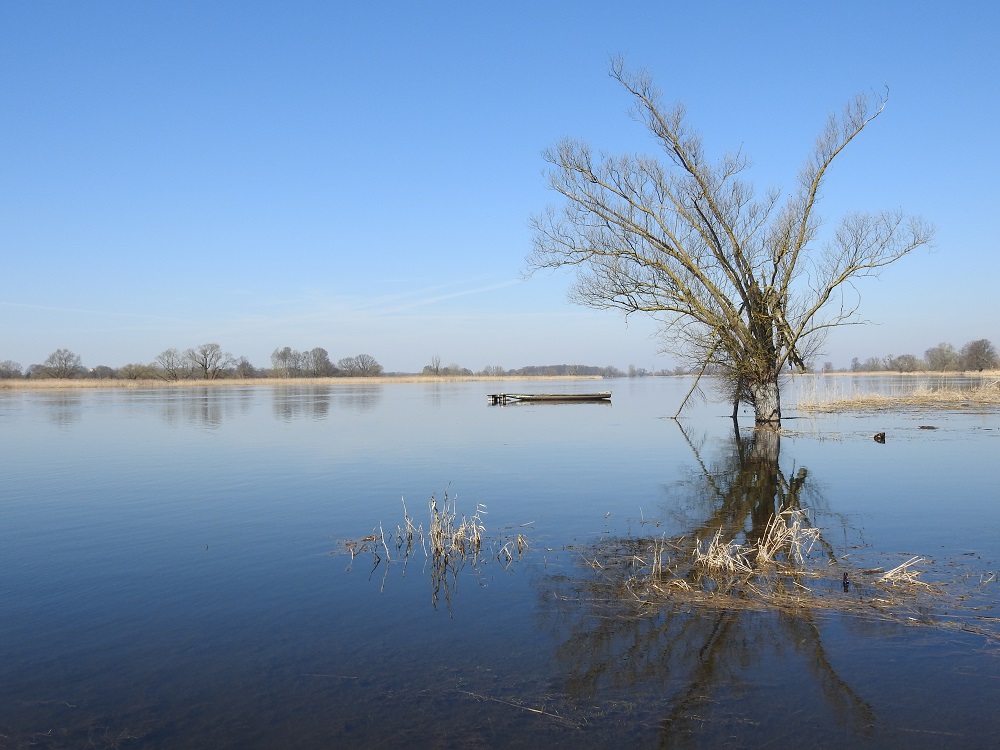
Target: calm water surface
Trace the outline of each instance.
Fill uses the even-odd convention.
[[[560,389],[614,391],[613,404],[487,406],[485,394],[499,390],[552,391],[553,383],[394,384],[367,386],[34,392],[0,390],[0,747],[585,747],[757,747],[788,742],[815,747],[993,747],[1000,732],[1000,657],[995,604],[1000,564],[1000,415],[993,412],[810,416],[790,410],[774,463],[750,460],[751,431],[735,434],[725,404],[700,403],[679,424],[670,418],[690,384],[678,378],[562,383]],[[682,598],[652,607],[599,595],[617,573],[588,564],[610,542],[739,528],[750,534],[791,491],[823,533],[825,547],[853,569],[891,567],[917,554],[925,558],[923,579],[963,590],[962,602],[913,599],[882,616],[819,607],[779,610],[695,606]],[[422,554],[374,566],[370,555],[351,560],[342,543],[403,522],[402,497],[415,521],[427,525],[427,500],[446,491],[465,515],[484,503],[492,552],[521,532],[530,549],[508,566],[493,554],[434,588]],[[884,446],[870,437],[886,431]]]

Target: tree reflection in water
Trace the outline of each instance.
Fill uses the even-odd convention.
[[[786,676],[795,685],[806,674],[832,714],[833,724],[853,735],[870,733],[875,723],[874,709],[835,670],[824,646],[816,612],[800,599],[754,606],[744,590],[732,593],[701,588],[690,561],[671,572],[682,588],[666,587],[658,598],[645,600],[634,588],[635,561],[657,543],[654,536],[607,539],[591,550],[580,573],[555,578],[544,611],[557,618],[560,642],[554,656],[567,692],[577,701],[590,701],[608,692],[626,694],[653,690],[662,695],[665,712],[658,720],[661,747],[681,745],[706,730],[707,715],[721,712],[730,724],[737,717],[715,705],[724,699],[745,697],[762,679],[784,701],[793,690],[780,685]],[[710,471],[689,439],[699,470],[685,485],[701,517],[683,537],[688,540],[710,538],[721,529],[724,539],[739,539],[748,546],[758,542],[776,514],[788,509],[802,509],[809,472],[803,467],[786,476],[779,464],[780,434],[761,430],[743,438],[738,431],[719,462]],[[808,668],[789,675],[787,660],[793,653]],[[822,557],[835,563],[833,548],[820,539]],[[821,506],[823,501],[812,488],[809,500]]]

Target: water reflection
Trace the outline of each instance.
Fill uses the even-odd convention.
[[[723,538],[732,539],[742,535],[749,544],[756,544],[775,515],[785,510],[800,510],[808,508],[813,515],[819,513],[846,526],[846,521],[830,511],[829,506],[815,482],[808,483],[809,472],[806,467],[792,468],[787,474],[780,463],[781,433],[764,430],[742,434],[736,429],[731,440],[723,442],[716,455],[707,460],[703,458],[705,439],[696,440],[678,423],[695,461],[695,468],[679,486],[681,496],[672,498],[678,509],[686,508],[691,515],[685,525],[686,532],[695,537],[710,536],[721,529]],[[832,549],[821,537],[820,545],[832,557]]]
[[[321,386],[301,386],[276,389],[273,394],[272,411],[276,419],[287,422],[302,418],[317,420],[325,419],[329,415],[331,397],[329,387]]]
[[[810,606],[808,598],[761,607],[747,600],[746,590],[732,597],[719,584],[710,598],[688,594],[702,585],[689,562],[687,574],[679,573],[680,588],[664,588],[655,602],[638,595],[630,580],[639,551],[657,540],[632,537],[598,541],[572,573],[547,578],[541,617],[550,618],[559,642],[554,657],[565,692],[578,701],[592,701],[610,691],[628,694],[650,691],[662,696],[662,712],[658,720],[660,747],[686,746],[696,734],[704,738],[735,718],[717,707],[735,699],[754,702],[761,691],[772,690],[787,695],[787,688],[776,690],[774,680],[812,683],[806,692],[821,695],[831,724],[855,735],[869,735],[877,720],[872,706],[834,667],[823,643],[823,614]],[[743,436],[737,431],[713,459],[705,461],[698,441],[689,440],[697,469],[679,486],[676,500],[695,517],[679,538],[707,538],[722,530],[722,537],[756,545],[778,512],[804,508],[803,498],[808,492],[811,505],[824,505],[819,493],[809,487],[810,474],[805,467],[785,472],[780,465],[780,435],[766,430]],[[834,564],[837,558],[830,544],[821,538],[821,554]]]
[[[272,412],[275,418],[288,423],[299,419],[322,420],[329,416],[331,407],[335,407],[358,414],[365,414],[375,410],[382,398],[382,390],[380,386],[338,387],[321,385],[285,386],[273,390]]]
[[[83,410],[83,399],[80,393],[69,390],[46,393],[42,400],[48,420],[60,428],[66,428],[80,421]]]
[[[160,415],[168,425],[177,426],[184,424],[192,424],[210,429],[215,429],[221,426],[225,420],[249,412],[252,406],[252,393],[247,389],[228,389],[216,387],[185,388],[181,397],[164,399],[161,403]]]
[[[364,414],[374,411],[381,401],[383,396],[382,386],[358,386],[337,391],[335,403],[339,407],[357,414]]]

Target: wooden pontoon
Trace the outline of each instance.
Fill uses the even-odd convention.
[[[592,402],[610,401],[612,392],[599,392],[597,393],[573,393],[555,394],[551,393],[537,394],[488,394],[488,402],[493,405],[501,405],[514,402],[534,402],[557,403]]]

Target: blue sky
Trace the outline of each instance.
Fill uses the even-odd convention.
[[[327,348],[332,358],[369,352],[389,370],[417,371],[434,356],[472,368],[565,362],[655,368],[674,366],[648,321],[578,307],[567,303],[568,273],[521,278],[530,244],[528,217],[556,199],[544,186],[541,150],[568,134],[609,152],[650,150],[650,139],[626,114],[630,102],[608,75],[608,57],[621,53],[632,67],[649,69],[668,101],[683,101],[711,156],[742,147],[754,162],[750,176],[760,188],[791,186],[826,118],[858,93],[890,88],[888,109],[844,154],[829,177],[820,213],[833,223],[844,211],[900,207],[937,225],[934,249],[917,251],[860,288],[863,316],[878,324],[844,329],[829,337],[824,358],[845,367],[853,357],[921,352],[943,340],[957,345],[984,336],[1000,346],[1000,255],[994,221],[999,203],[1000,55],[995,51],[1000,12],[995,4],[920,2],[645,2],[369,3],[289,2],[10,2],[0,3],[0,357],[28,366],[63,346],[80,354],[86,367],[151,361],[160,351],[212,342],[265,367],[274,348]]]

